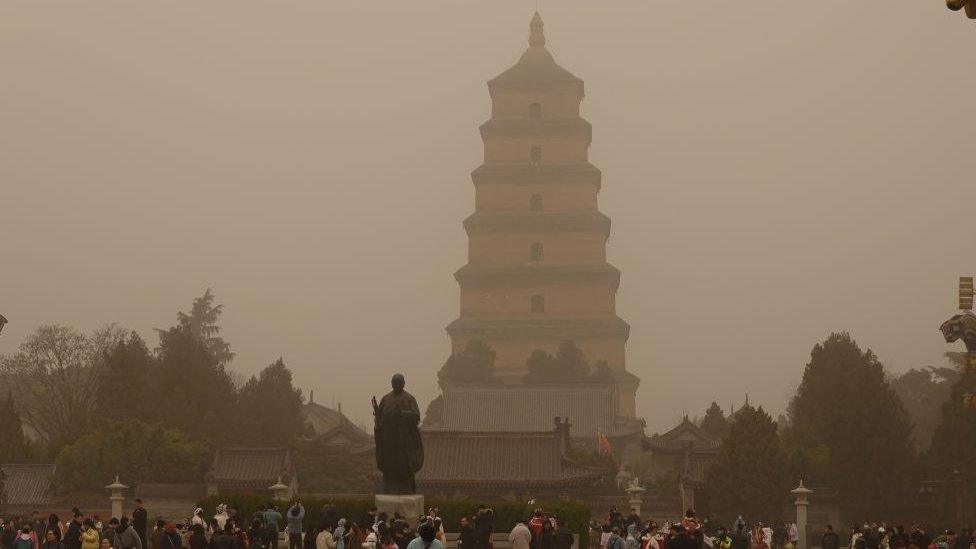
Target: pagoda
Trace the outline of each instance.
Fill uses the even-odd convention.
[[[618,418],[634,420],[638,378],[626,370],[625,349],[630,327],[616,314],[615,299],[621,272],[606,260],[606,244],[610,234],[610,219],[597,209],[602,173],[587,160],[593,128],[579,113],[584,94],[584,81],[558,65],[546,47],[542,18],[535,12],[530,24],[529,46],[515,65],[487,83],[492,103],[491,118],[479,128],[484,144],[484,163],[471,173],[476,192],[474,213],[463,221],[469,240],[467,264],[454,273],[460,287],[460,317],[447,327],[454,354],[462,351],[470,340],[479,340],[496,351],[495,372],[503,387],[445,387],[445,421],[467,415],[477,422],[478,414],[461,413],[480,397],[489,403],[528,397],[540,426],[551,425],[553,416],[542,400],[585,400],[577,412],[601,418],[570,416],[575,424],[590,422],[600,432],[612,431]],[[527,370],[525,361],[535,349],[553,353],[563,341],[572,341],[584,354],[590,366],[603,362],[609,367],[611,387],[542,386],[518,389]],[[518,417],[520,406],[504,404],[509,414]],[[448,427],[463,430],[467,426],[454,424]],[[483,431],[483,424],[469,428]]]

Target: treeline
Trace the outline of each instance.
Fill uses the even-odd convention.
[[[716,513],[749,515],[753,520],[778,520],[797,479],[804,478],[807,486],[825,486],[833,489],[844,516],[852,520],[877,519],[917,519],[920,480],[949,478],[956,470],[972,478],[976,453],[976,412],[963,406],[962,393],[975,381],[962,369],[960,356],[950,356],[957,368],[913,370],[897,378],[888,378],[882,364],[871,350],[862,350],[848,333],[834,333],[813,348],[801,382],[785,414],[776,421],[761,407],[745,406],[727,418],[715,402],[705,413],[700,426],[723,440],[719,454],[706,471],[708,506]]]
[[[280,446],[293,447],[311,432],[302,412],[303,397],[284,361],[280,358],[246,381],[236,380],[226,365],[235,357],[229,345],[220,335],[219,319],[223,311],[210,290],[194,301],[189,312],[178,312],[176,325],[158,331],[158,346],[151,350],[141,335],[111,325],[86,335],[66,326],[43,325],[23,341],[14,355],[0,357],[0,373],[7,396],[0,402],[0,462],[53,461],[58,465],[53,487],[61,493],[99,490],[117,473],[128,483],[153,482],[195,482],[201,479],[216,448],[223,446]]]

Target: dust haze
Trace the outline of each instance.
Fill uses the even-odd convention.
[[[422,407],[437,393],[435,374],[451,351],[444,327],[458,315],[458,287],[451,274],[466,262],[466,237],[460,221],[474,209],[470,173],[483,160],[478,125],[490,116],[486,81],[513,64],[524,49],[534,3],[528,0],[375,2],[336,1],[163,3],[7,0],[0,5],[0,311],[11,321],[0,338],[0,353],[10,353],[39,324],[60,323],[86,331],[113,321],[157,345],[153,327],[167,327],[209,286],[225,306],[222,334],[237,354],[231,368],[249,376],[281,356],[296,375],[296,385],[364,422],[370,415],[369,396],[383,392],[393,371],[402,371]],[[941,362],[946,345],[936,328],[955,307],[956,276],[973,273],[974,136],[976,71],[958,45],[972,42],[974,29],[936,0],[888,4],[827,0],[816,2],[543,1],[548,47],[560,64],[587,82],[582,114],[595,128],[589,159],[604,172],[599,208],[614,220],[607,259],[623,271],[617,311],[632,326],[626,367],[642,379],[637,404],[650,432],[669,427],[683,412],[699,416],[711,401],[741,404],[745,395],[776,413],[783,410],[815,343],[834,331],[849,331],[895,372]]]

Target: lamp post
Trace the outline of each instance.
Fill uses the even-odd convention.
[[[628,495],[628,502],[631,508],[637,516],[640,516],[643,495],[646,491],[646,489],[640,486],[639,480],[637,477],[633,477],[625,491]]]
[[[798,486],[790,492],[796,497],[794,503],[796,507],[796,523],[798,534],[798,540],[795,549],[806,549],[807,545],[806,535],[807,521],[807,509],[809,505],[809,496],[813,491],[804,486],[802,478],[801,478]]]
[[[120,482],[117,474],[113,483],[104,487],[110,491],[111,509],[111,514],[112,518],[121,518],[123,513],[123,506],[124,498],[123,491],[129,488]]]

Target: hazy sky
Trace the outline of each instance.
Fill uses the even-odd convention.
[[[232,367],[249,376],[281,355],[319,402],[339,401],[357,421],[369,416],[368,396],[385,392],[391,372],[402,371],[422,406],[437,393],[433,376],[450,351],[444,327],[458,315],[458,289],[451,273],[466,262],[466,238],[460,221],[474,209],[470,172],[481,163],[482,144],[476,127],[490,115],[486,81],[514,63],[525,47],[533,0],[342,1],[334,0],[169,2],[4,0],[0,9],[0,309],[11,321],[0,337],[0,352],[9,352],[40,323],[63,323],[87,331],[110,321],[138,331],[155,347],[154,327],[165,327],[210,285],[225,306],[224,333],[238,355]],[[936,328],[955,308],[956,276],[974,273],[976,94],[976,25],[937,0],[866,3],[847,0],[715,2],[635,0],[544,0],[541,8],[550,49],[560,64],[587,82],[583,113],[595,128],[591,159],[605,174],[600,208],[614,220],[607,256],[623,273],[617,309],[632,326],[628,368],[642,378],[637,407],[652,431],[667,428],[685,412],[699,415],[711,400],[741,403],[744,394],[777,412],[784,408],[814,344],[833,331],[848,330],[896,372],[940,361],[947,348]]]

